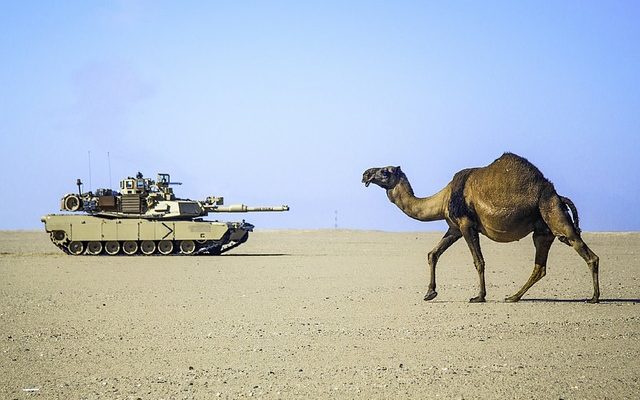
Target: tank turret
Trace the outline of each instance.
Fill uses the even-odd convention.
[[[129,177],[120,181],[120,191],[109,189],[98,189],[94,192],[83,192],[81,179],[77,180],[78,193],[67,193],[61,200],[60,210],[78,214],[53,214],[42,217],[46,230],[50,233],[52,242],[69,254],[107,254],[111,255],[122,254],[220,254],[237,246],[247,240],[249,232],[253,230],[253,225],[243,222],[232,222],[206,221],[202,218],[212,213],[261,212],[288,211],[287,205],[251,207],[243,204],[224,206],[224,197],[210,196],[203,201],[177,198],[172,187],[181,183],[171,181],[169,174],[159,173],[155,181],[138,172],[135,177]]]
[[[171,185],[182,185],[178,182],[171,182],[169,174],[159,173],[156,181],[145,177],[139,172],[135,178],[131,177],[124,179],[120,182],[120,193],[109,189],[97,189],[95,193],[89,192],[82,193],[82,182],[78,179],[78,194],[71,193],[64,196],[61,201],[61,211],[80,212],[85,212],[92,215],[115,218],[136,218],[166,220],[192,219],[206,216],[210,213],[223,212],[263,212],[288,211],[288,206],[251,207],[241,204],[223,207],[224,201],[223,197],[211,196],[202,201],[176,198]]]

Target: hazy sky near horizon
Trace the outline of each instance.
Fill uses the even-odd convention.
[[[227,220],[247,219],[259,228],[333,228],[337,214],[339,228],[394,230],[442,230],[445,224],[413,222],[389,202],[381,188],[361,185],[362,172],[372,166],[401,165],[418,196],[432,195],[446,185],[457,170],[488,164],[507,150],[529,158],[579,209],[583,230],[614,231],[640,230],[640,3],[636,1],[391,1],[293,1],[183,2],[151,1],[0,2],[0,161],[3,173],[0,229],[42,229],[41,215],[58,212],[61,195],[76,191],[75,180],[81,178],[89,188],[117,186],[119,180],[140,171],[149,177],[165,171],[184,184],[175,189],[179,196],[199,199],[214,194],[224,196],[228,204],[241,202],[254,205],[290,204],[290,213],[220,215]]]

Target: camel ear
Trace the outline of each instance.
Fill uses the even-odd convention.
[[[401,171],[401,167],[399,166],[398,165],[395,169],[395,173],[398,174],[399,174],[403,171]]]

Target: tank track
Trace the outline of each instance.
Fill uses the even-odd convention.
[[[100,256],[183,256],[206,255],[221,255],[241,245],[246,242],[248,238],[248,234],[237,240],[231,240],[224,243],[217,241],[211,241],[200,243],[193,241],[171,241],[173,247],[171,251],[165,253],[159,252],[158,243],[154,243],[155,247],[153,251],[145,253],[141,249],[143,241],[130,242],[136,243],[136,247],[135,251],[129,252],[124,251],[125,242],[118,242],[118,249],[115,253],[110,253],[105,250],[107,242],[74,242],[68,241],[64,242],[56,240],[52,235],[51,242],[67,254],[75,256],[79,255]],[[82,243],[82,249],[71,247],[69,246],[77,246],[77,243]],[[191,242],[182,249],[182,242]],[[98,247],[95,243],[101,243],[97,252]],[[193,250],[188,246],[194,245]],[[94,247],[92,250],[90,246]]]

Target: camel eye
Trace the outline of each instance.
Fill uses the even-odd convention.
[[[387,177],[389,174],[390,173],[386,170],[381,170],[381,172],[382,176]]]

